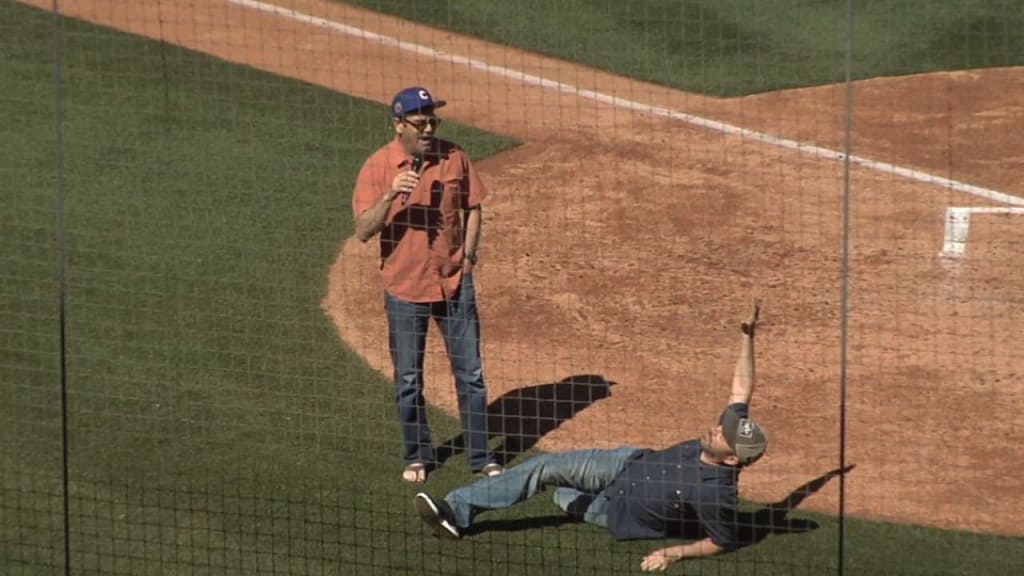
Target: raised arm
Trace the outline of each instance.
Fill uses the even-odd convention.
[[[418,184],[419,174],[410,170],[401,173],[395,177],[384,195],[362,212],[355,211],[355,234],[360,241],[365,243],[383,229],[393,202],[397,197],[410,194]],[[368,184],[363,180],[369,180],[370,176],[363,174],[371,172],[365,169],[358,178],[356,194],[365,193],[363,189],[372,188],[372,184]]]
[[[399,190],[391,189],[375,204],[371,208],[355,217],[355,234],[359,241],[364,243],[380,232],[384,225],[393,201],[400,194]]]
[[[760,301],[755,300],[753,310],[750,318],[741,324],[742,337],[739,355],[735,366],[729,403],[740,403],[749,404],[753,393],[755,381],[754,342],[756,327],[759,317]]]

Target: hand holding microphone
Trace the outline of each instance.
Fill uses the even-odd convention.
[[[406,205],[412,192],[418,184],[419,180],[419,172],[422,167],[424,159],[422,155],[415,155],[412,161],[411,169],[399,174],[394,180],[392,186],[393,196],[402,195],[402,206]]]

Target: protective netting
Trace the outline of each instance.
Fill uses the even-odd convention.
[[[519,506],[480,514],[458,543],[433,539],[413,503],[420,490],[439,498],[474,481],[473,422],[487,422],[490,461],[506,465],[509,489],[544,456],[631,446],[662,450],[712,429],[730,397],[740,326],[756,297],[763,301],[751,414],[769,433],[767,455],[740,476],[739,550],[671,567],[692,574],[1011,574],[1024,570],[1019,485],[1023,362],[1015,336],[1024,317],[1024,114],[1024,2],[599,1],[179,0],[28,0],[0,2],[0,187],[3,191],[0,311],[0,574],[607,574],[637,571],[651,552],[709,536],[691,521],[674,537],[617,541],[598,501],[617,496],[591,489],[583,523],[566,514],[554,489]],[[436,134],[461,145],[486,190],[473,278],[482,370],[474,368],[476,341],[465,337],[467,282],[447,301],[424,305],[407,291],[384,301],[380,235],[360,243],[352,196],[367,158],[410,125],[392,117],[392,96],[412,85],[446,101]],[[450,173],[443,174],[383,227],[388,240],[437,242]],[[415,383],[422,382],[431,438],[412,436],[395,403],[416,403]],[[426,485],[403,483],[402,469],[416,443],[431,466]],[[483,418],[464,413],[481,384],[488,394]],[[681,509],[700,516],[700,504],[680,498]],[[655,491],[673,488],[637,473]]]

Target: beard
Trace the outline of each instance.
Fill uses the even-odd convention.
[[[700,437],[700,444],[701,450],[709,456],[715,459],[721,459],[731,454],[731,451],[716,449],[711,445],[711,437],[709,433],[706,433]]]
[[[421,138],[419,137],[414,141],[414,145],[417,151],[424,154],[431,154],[435,150],[437,140],[432,136],[425,136]]]

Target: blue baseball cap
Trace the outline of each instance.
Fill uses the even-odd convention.
[[[434,109],[442,107],[447,103],[443,100],[435,100],[426,88],[416,86],[406,88],[395,95],[393,99],[391,108],[393,116],[397,118],[416,113],[426,108],[432,108]]]

